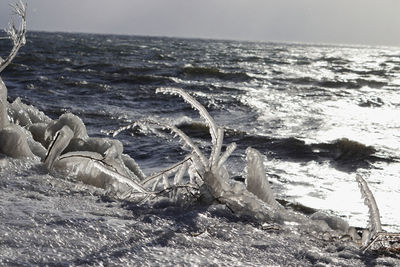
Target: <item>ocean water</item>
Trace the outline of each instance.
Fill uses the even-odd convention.
[[[54,119],[66,112],[72,112],[83,120],[91,137],[104,137],[111,131],[140,119],[162,120],[181,128],[207,151],[210,139],[207,129],[196,112],[180,98],[154,93],[158,87],[169,86],[183,88],[204,105],[219,125],[225,127],[225,144],[235,141],[238,147],[227,163],[229,173],[238,179],[245,176],[245,149],[250,146],[265,154],[265,169],[277,198],[300,204],[341,217],[355,227],[367,227],[368,211],[362,200],[354,177],[360,173],[368,183],[378,203],[384,230],[400,232],[400,186],[398,175],[400,168],[400,93],[400,49],[392,47],[377,47],[272,43],[87,34],[28,32],[27,42],[13,62],[2,74],[10,102],[19,96],[24,103],[33,105]],[[390,259],[362,258],[353,247],[331,247],[316,237],[308,240],[300,233],[266,231],[243,219],[232,215],[222,206],[182,208],[162,202],[150,206],[114,201],[98,189],[83,185],[68,178],[50,175],[37,163],[12,159],[1,171],[1,245],[4,264],[88,264],[107,263],[117,265],[141,260],[146,264],[251,265],[274,264],[312,265],[317,263],[353,265],[391,263]],[[116,137],[124,144],[124,151],[136,160],[147,175],[183,159],[188,152],[172,135],[143,129],[123,132]],[[0,54],[5,56],[11,45],[3,39],[0,43]],[[28,251],[32,247],[41,252],[39,256]]]

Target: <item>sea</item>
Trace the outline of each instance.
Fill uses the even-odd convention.
[[[390,232],[400,232],[400,181],[400,48],[394,47],[263,42],[70,33],[32,32],[27,33],[27,42],[13,62],[1,75],[8,89],[9,103],[19,97],[22,102],[34,106],[53,119],[69,111],[83,120],[91,137],[110,137],[113,131],[139,120],[154,120],[177,126],[194,140],[206,154],[210,151],[210,136],[206,125],[196,110],[177,96],[157,94],[156,89],[162,87],[182,88],[198,100],[225,131],[224,145],[234,142],[238,145],[226,164],[230,177],[242,182],[246,176],[246,147],[256,148],[264,157],[265,170],[276,199],[298,204],[342,218],[354,227],[365,228],[368,224],[368,211],[356,182],[356,174],[366,180],[379,208],[383,229]],[[272,265],[281,266],[343,265],[396,264],[393,259],[369,256],[366,260],[354,247],[321,245],[300,233],[265,231],[250,220],[236,217],[222,205],[184,207],[164,201],[150,206],[112,199],[103,191],[62,176],[47,173],[39,163],[25,160],[10,160],[0,171],[0,261],[5,265],[115,265],[252,266]],[[191,151],[166,131],[134,128],[114,137],[123,143],[124,149],[140,166],[145,174],[149,175],[182,160]],[[0,39],[0,56],[5,57],[11,48],[10,41]]]

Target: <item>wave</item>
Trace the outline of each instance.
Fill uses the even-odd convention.
[[[375,80],[365,79],[357,79],[355,80],[358,85],[362,87],[366,86],[372,88],[381,88],[387,85],[388,84],[387,82],[383,82]]]
[[[363,87],[376,88],[381,88],[388,85],[388,83],[370,79],[363,79],[361,78],[353,80],[330,80],[326,79],[320,80],[314,78],[308,77],[297,77],[299,78],[277,79],[276,80],[284,82],[289,82],[294,84],[303,85],[310,85],[315,86],[332,89],[338,89],[342,88],[349,89],[359,89]]]
[[[95,63],[77,64],[76,65],[72,64],[72,70],[75,71],[80,71],[87,72],[88,69],[92,69],[93,70],[106,72],[107,71],[112,71],[112,70],[115,66],[115,65],[110,63],[104,62],[97,62]]]
[[[253,55],[255,56],[239,57],[233,57],[231,60],[232,63],[247,62],[261,62],[265,59],[263,57],[257,56]]]
[[[280,58],[265,57],[261,56],[257,56],[253,55],[255,56],[239,57],[234,57],[230,59],[229,59],[231,63],[235,63],[233,64],[246,62],[249,63],[262,63],[270,65],[289,65],[290,63]],[[300,64],[302,63],[300,62],[299,62]]]
[[[362,79],[356,79],[354,80],[342,80],[344,81],[336,80],[328,80],[317,82],[317,85],[323,87],[332,88],[336,89],[336,88],[357,89],[359,89],[365,86],[372,88],[381,88],[387,84],[386,82],[382,82],[374,80]]]
[[[230,143],[235,142],[240,150],[248,147],[252,147],[262,152],[270,157],[281,160],[298,161],[319,161],[317,162],[329,161],[339,168],[351,169],[359,167],[369,167],[371,163],[380,161],[383,162],[393,162],[397,159],[378,155],[378,151],[375,147],[366,145],[356,141],[346,138],[342,138],[323,143],[307,143],[300,139],[294,137],[282,138],[276,138],[267,136],[251,134],[236,129],[224,128],[225,140]],[[205,139],[209,138],[209,130],[206,124],[199,122],[191,122],[185,121],[176,126],[191,137],[196,138]]]
[[[198,138],[207,139],[209,138],[209,128],[205,123],[197,122],[183,122],[176,126],[180,129],[190,136],[190,137],[194,137]]]
[[[360,70],[352,69],[345,67],[341,68],[335,68],[334,71],[343,74],[349,73],[352,74],[356,74],[362,76],[377,76],[383,78],[383,77],[387,77],[388,73],[387,70],[383,69],[377,70],[373,69],[365,70]]]
[[[346,138],[342,138],[334,141],[330,143],[324,143],[314,144],[310,146],[319,154],[323,156],[333,157],[336,161],[352,161],[365,159],[370,158],[370,156],[376,153],[378,151],[374,147],[363,144],[356,141],[350,140]]]
[[[315,161],[320,162],[329,161],[337,168],[352,171],[359,167],[369,168],[373,162],[395,162],[396,158],[384,155],[373,146],[369,146],[347,138],[342,138],[323,143],[307,143],[300,139],[294,137],[282,138],[276,138],[267,136],[253,135],[241,131],[227,130],[225,139],[229,142],[236,142],[239,148],[252,147],[273,158],[281,160],[296,161]]]
[[[340,65],[344,65],[349,64],[352,62],[349,60],[341,57],[329,56],[327,57],[322,57],[317,59],[316,61],[326,62],[331,64]]]
[[[148,84],[157,85],[163,85],[171,83],[173,83],[173,81],[171,78],[162,76],[152,75],[131,75],[125,76],[117,75],[113,75],[106,78],[113,83],[125,83],[139,85],[144,85]]]
[[[254,79],[244,72],[224,72],[217,68],[213,67],[200,67],[186,66],[188,67],[183,67],[180,72],[181,75],[185,77],[192,78],[212,78],[224,80],[241,81],[248,81],[252,79]]]

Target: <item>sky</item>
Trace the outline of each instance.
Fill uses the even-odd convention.
[[[350,44],[400,46],[400,0],[394,0],[66,0],[25,0],[28,4],[28,30],[80,32],[181,37],[243,40],[264,41],[277,41],[311,43],[325,43]],[[17,0],[0,0],[0,28],[6,28],[11,13],[9,3],[13,3]]]

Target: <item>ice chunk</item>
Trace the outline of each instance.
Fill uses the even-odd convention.
[[[343,231],[341,232],[347,233],[349,229],[349,225],[347,222],[340,218],[335,216],[331,216],[323,212],[319,211],[311,215],[310,218],[313,220],[322,221],[326,222],[331,229],[336,230]]]
[[[258,151],[250,147],[246,149],[247,167],[247,180],[246,178],[247,189],[262,200],[268,204],[274,207],[280,207],[279,203],[275,199],[271,188],[270,187],[269,182],[266,176],[263,164],[263,160],[261,155]]]

